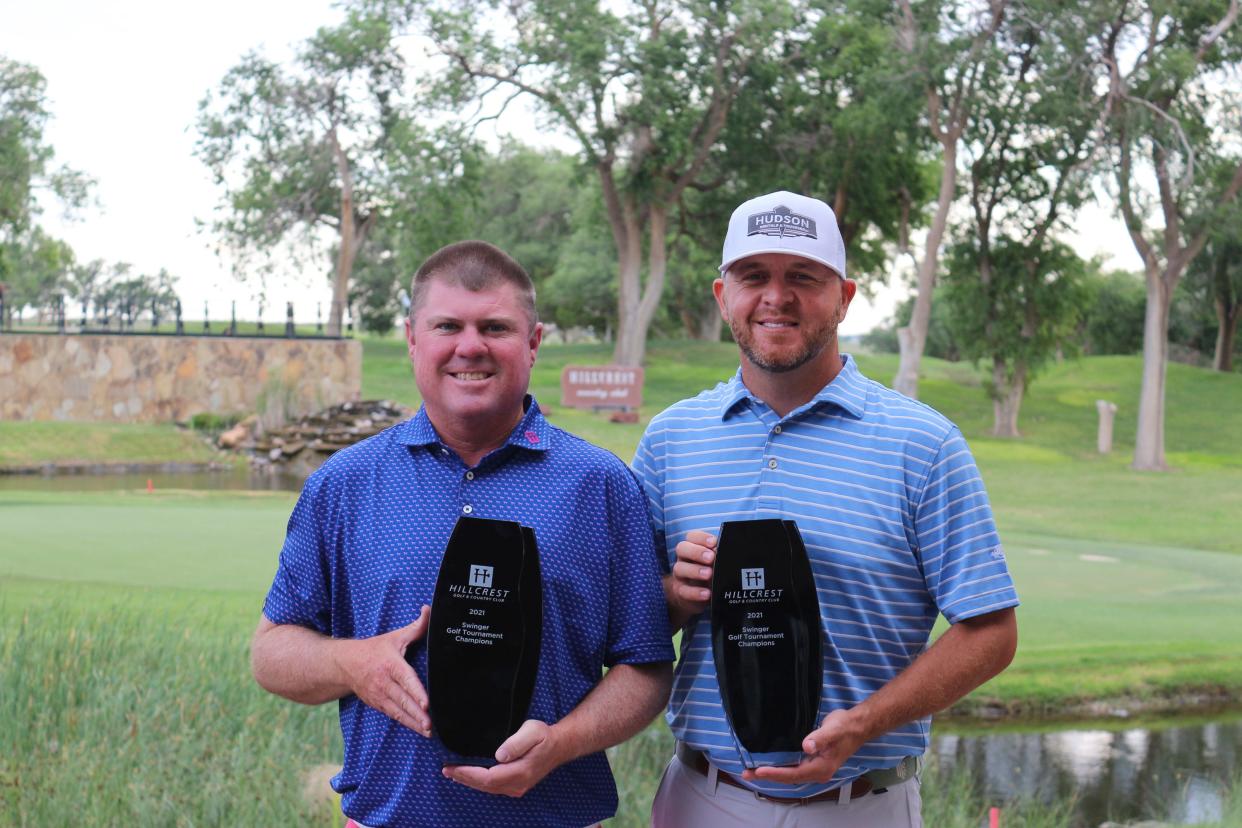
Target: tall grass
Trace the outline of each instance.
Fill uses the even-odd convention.
[[[0,810],[6,825],[43,826],[298,825],[327,822],[327,812],[301,795],[302,776],[309,764],[339,760],[341,750],[334,709],[298,707],[256,690],[248,671],[246,626],[236,619],[253,617],[253,608],[242,609],[237,600],[184,596],[186,603],[170,613],[151,613],[143,590],[109,589],[105,601],[97,588],[88,588],[89,597],[68,586],[57,595],[0,606]]]

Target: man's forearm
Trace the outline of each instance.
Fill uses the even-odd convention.
[[[257,682],[268,691],[294,701],[306,704],[318,704],[341,698],[352,691],[333,655],[334,640],[313,630],[295,625],[276,625],[264,618],[254,636],[251,649],[252,671]]]
[[[870,697],[849,712],[859,718],[865,742],[904,724],[945,709],[1000,672],[1012,661],[1017,641],[1016,614],[1009,608],[955,623],[905,670]]]
[[[599,751],[624,741],[642,730],[666,706],[672,682],[672,664],[667,662],[636,665],[620,664],[610,668],[598,685],[564,718],[553,726],[559,751],[559,764]]]
[[[665,575],[662,579],[666,602],[668,609],[670,628],[674,634],[683,628],[693,616],[702,611],[704,604],[692,607],[685,602],[679,592],[679,583],[673,574]]]

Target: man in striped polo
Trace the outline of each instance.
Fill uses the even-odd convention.
[[[682,828],[762,825],[885,828],[921,825],[918,767],[928,747],[931,717],[1007,667],[1016,649],[1015,592],[979,473],[959,429],[937,412],[862,376],[852,358],[839,352],[837,331],[857,287],[846,277],[844,245],[831,209],[819,200],[780,191],[741,204],[730,220],[714,295],[740,349],[740,370],[728,381],[669,408],[651,421],[632,464],[649,498],[655,526],[673,567],[664,582],[673,628],[684,631],[667,720],[678,741],[677,756],[667,767],[653,806],[653,825]],[[797,766],[746,769],[725,716],[712,657],[708,603],[716,534],[722,520],[789,518],[797,523],[812,563],[824,633],[819,726],[803,740],[804,757]],[[929,647],[929,634],[939,613],[950,622],[950,628]]]

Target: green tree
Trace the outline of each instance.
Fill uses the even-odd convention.
[[[970,122],[980,88],[989,74],[1002,70],[1004,64],[994,42],[1006,16],[1007,0],[990,0],[984,5],[952,0],[917,3],[899,0],[900,13],[894,32],[894,44],[906,60],[912,83],[921,87],[925,101],[926,128],[939,149],[940,176],[935,208],[930,218],[922,256],[917,259],[916,299],[909,326],[899,330],[900,362],[892,387],[906,395],[917,399],[921,360],[927,337],[941,249],[948,226],[950,210],[957,196],[958,158],[962,138]]]
[[[559,251],[551,277],[542,284],[538,296],[540,314],[566,333],[573,328],[589,328],[605,341],[611,341],[617,326],[618,313],[615,248],[609,236],[607,220],[597,181],[588,180],[575,192],[569,224],[572,230]]]
[[[990,237],[985,255],[977,238],[950,247],[944,283],[944,297],[954,341],[960,344],[964,357],[991,363],[991,378],[984,384],[993,401],[994,415],[993,436],[1019,437],[1018,420],[1023,396],[1030,383],[1054,356],[1072,350],[1077,341],[1075,335],[1087,296],[1083,283],[1085,264],[1066,244],[1044,241],[1036,247],[1006,237]]]
[[[41,320],[45,318],[56,310],[65,295],[67,277],[74,263],[73,252],[67,243],[49,236],[37,225],[20,234],[15,240],[0,245],[0,282],[6,286],[3,292],[6,315],[16,313],[19,320],[25,308],[35,308]]]
[[[778,57],[794,26],[793,8],[775,0],[656,0],[600,4],[578,0],[523,0],[502,4],[480,4],[464,0],[410,0],[398,3],[398,18],[429,38],[447,61],[438,99],[454,107],[496,105],[485,117],[494,117],[514,98],[523,97],[535,104],[543,126],[570,136],[578,144],[579,160],[597,176],[615,251],[618,323],[614,360],[633,366],[642,363],[647,332],[659,309],[667,275],[669,230],[681,196],[691,187],[711,187],[704,171],[739,96],[745,94],[751,63]]]
[[[1081,288],[1085,264],[1051,236],[1088,195],[1088,175],[1098,138],[1089,62],[1084,57],[1083,30],[1072,20],[1063,20],[1060,5],[1028,3],[1004,22],[993,41],[1001,57],[996,70],[981,75],[963,149],[969,161],[968,193],[973,221],[952,252],[946,299],[952,304],[951,318],[968,356],[992,363],[988,389],[994,404],[994,436],[1017,437],[1019,412],[1026,388],[1049,357],[1070,347],[1085,294]]]
[[[1165,381],[1168,358],[1170,309],[1184,272],[1206,246],[1210,232],[1242,192],[1242,153],[1238,148],[1242,135],[1236,122],[1216,113],[1232,103],[1219,79],[1236,73],[1242,53],[1238,0],[1207,0],[1189,5],[1116,0],[1108,3],[1089,3],[1083,17],[1094,15],[1094,55],[1101,69],[1101,85],[1105,90],[1098,108],[1107,121],[1110,150],[1109,166],[1116,190],[1116,203],[1143,266],[1147,292],[1143,353],[1143,370],[1133,468],[1143,470],[1165,470]]]
[[[47,105],[46,81],[35,67],[0,56],[0,283],[7,315],[33,304],[45,311],[59,294],[65,270],[72,265],[72,254],[67,245],[48,236],[37,224],[41,208],[39,194],[44,191],[60,202],[69,215],[88,204],[94,182],[87,176],[66,166],[54,164],[55,153],[44,134],[50,115]]]
[[[1080,339],[1082,350],[1086,353],[1096,355],[1118,354],[1130,355],[1139,353],[1142,347],[1144,318],[1145,293],[1143,276],[1125,271],[1095,272],[1089,270],[1084,285],[1087,292],[1083,320],[1080,326]]]
[[[224,189],[223,205],[211,226],[243,260],[254,251],[269,255],[286,242],[297,251],[314,253],[322,249],[321,230],[334,234],[331,307],[327,332],[340,334],[356,259],[376,225],[400,211],[416,212],[422,192],[460,174],[471,149],[447,133],[433,136],[419,126],[410,112],[399,105],[405,80],[405,64],[386,19],[352,11],[340,26],[322,28],[304,44],[292,67],[282,67],[254,52],[246,56],[200,104],[196,153]]]
[[[172,316],[177,299],[174,286],[176,279],[163,267],[155,274],[136,274],[128,263],[119,263],[112,266],[110,274],[106,281],[95,288],[95,302],[113,311],[122,326],[131,326],[140,315],[149,313],[153,321]]]
[[[1242,239],[1239,235],[1239,229],[1242,225],[1242,211],[1236,201],[1222,219],[1215,225],[1202,252],[1188,267],[1183,285],[1192,296],[1196,304],[1209,310],[1216,324],[1212,363],[1214,370],[1228,372],[1233,370],[1233,358],[1239,321],[1242,317]]]
[[[13,242],[33,225],[40,211],[37,195],[41,191],[49,192],[71,211],[87,205],[94,182],[84,174],[65,166],[53,166],[55,151],[43,136],[50,114],[47,108],[46,81],[35,67],[0,56],[0,241]]]

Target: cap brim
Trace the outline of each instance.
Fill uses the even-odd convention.
[[[792,251],[788,248],[762,248],[747,251],[743,254],[735,257],[724,263],[717,270],[723,275],[728,268],[738,261],[756,255],[775,253],[788,255],[820,263],[831,270],[839,276],[845,279],[845,275],[838,270],[837,266],[821,257],[801,252]]]

